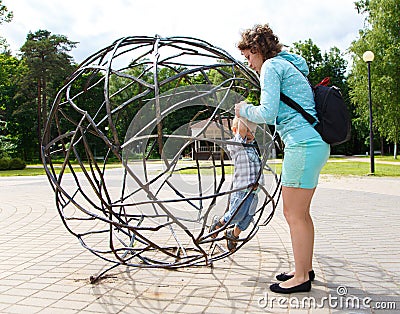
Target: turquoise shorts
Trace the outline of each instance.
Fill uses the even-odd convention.
[[[317,187],[318,182],[318,178],[321,170],[329,158],[330,152],[330,145],[326,143],[318,136],[301,142],[291,144],[284,147],[284,156],[282,170],[282,186],[310,189]]]

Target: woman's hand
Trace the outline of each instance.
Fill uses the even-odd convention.
[[[248,104],[244,101],[242,101],[236,104],[235,105],[235,115],[238,117],[240,117],[240,110],[243,105]]]

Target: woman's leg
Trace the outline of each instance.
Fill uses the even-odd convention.
[[[295,188],[282,186],[283,210],[285,217],[289,225],[293,252],[295,264],[295,270],[294,277],[280,284],[281,288],[289,288],[300,284],[308,280],[309,278],[308,272],[312,269],[312,264],[314,240],[314,228],[310,212],[311,201],[315,191],[315,188],[311,189]]]

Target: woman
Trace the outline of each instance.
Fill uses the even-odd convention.
[[[265,123],[275,125],[276,129],[284,143],[284,157],[282,169],[282,187],[283,209],[284,215],[289,226],[295,265],[295,269],[290,272],[278,274],[276,278],[283,282],[272,284],[269,288],[274,292],[283,293],[306,292],[311,290],[311,283],[315,275],[312,269],[312,262],[314,242],[314,229],[312,219],[310,215],[310,206],[318,181],[319,173],[330,155],[330,145],[324,142],[317,131],[295,110],[279,100],[281,92],[296,101],[309,113],[316,117],[315,105],[312,91],[304,75],[308,75],[308,67],[305,61],[301,56],[283,51],[278,39],[268,25],[257,25],[250,29],[246,30],[242,33],[238,47],[248,62],[250,67],[260,75],[260,84],[261,90],[260,105],[256,106],[242,102],[235,106],[235,114],[257,123]]]

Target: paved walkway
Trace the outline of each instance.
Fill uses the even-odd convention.
[[[0,313],[7,313],[291,313],[399,313],[400,307],[400,179],[365,177],[341,178],[323,175],[312,206],[316,232],[314,268],[317,276],[311,292],[285,297],[271,293],[268,288],[276,273],[290,269],[292,262],[289,233],[281,212],[281,203],[270,225],[260,230],[255,238],[231,258],[216,262],[213,268],[208,267],[186,268],[174,271],[159,269],[138,269],[119,267],[109,272],[106,278],[92,285],[89,281],[89,277],[98,273],[106,264],[81,247],[77,240],[66,231],[55,208],[54,198],[46,177],[0,177]],[[306,308],[302,307],[301,301],[306,301]]]

